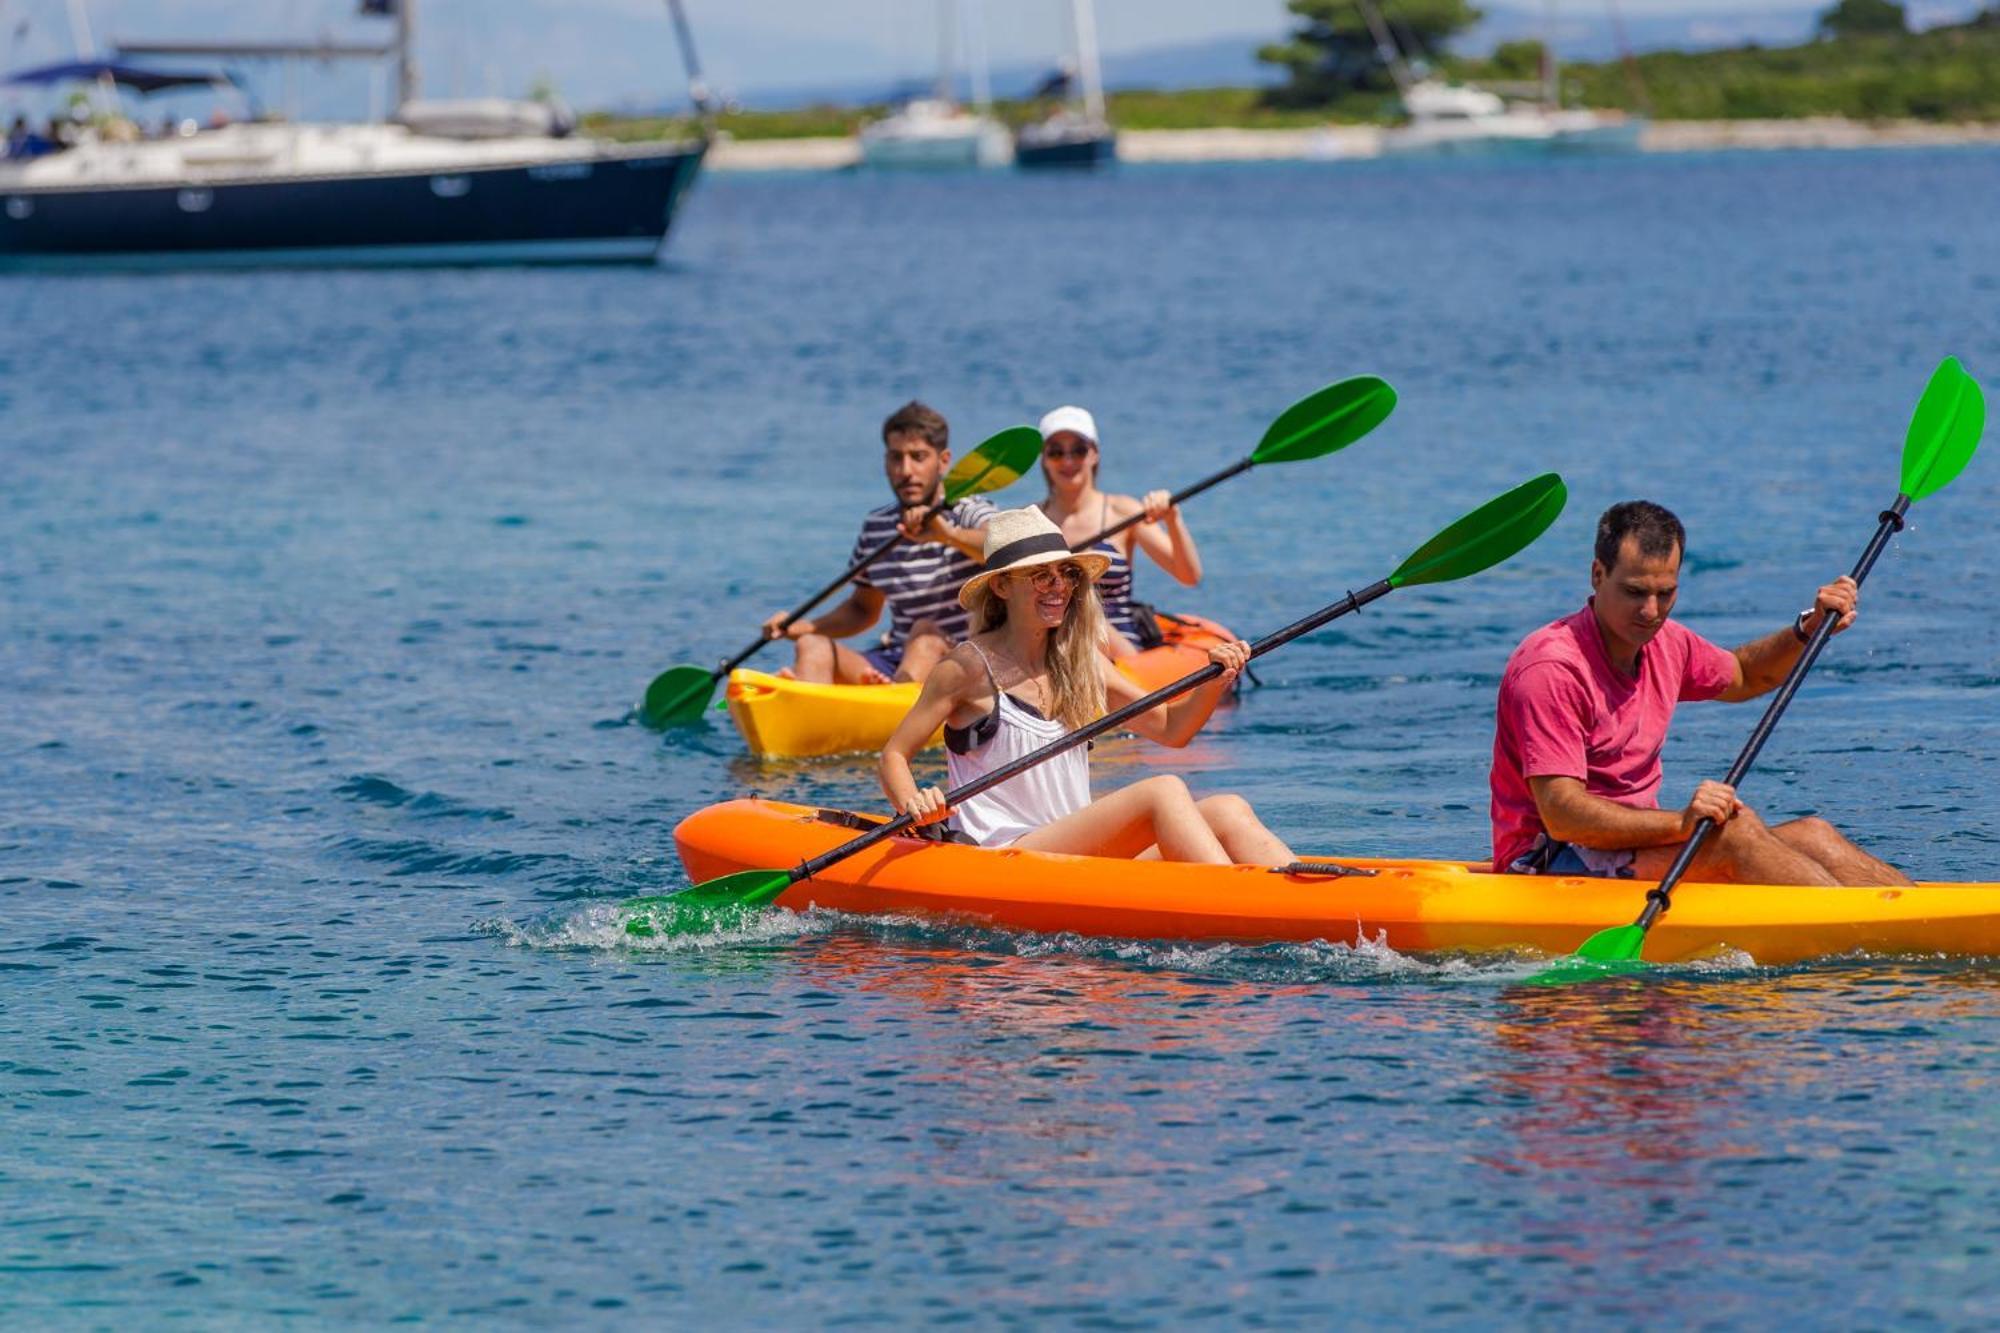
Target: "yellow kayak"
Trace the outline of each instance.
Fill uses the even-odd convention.
[[[730,673],[725,694],[728,711],[752,753],[762,757],[809,757],[880,750],[921,692],[919,684],[839,685],[802,682],[745,668]],[[1205,666],[1210,646],[1235,637],[1227,628],[1198,617],[1160,616],[1159,621],[1165,643],[1119,661],[1119,670],[1149,692]],[[926,745],[941,744],[941,733],[931,736]]]
[[[855,913],[935,916],[1026,930],[1120,938],[1231,941],[1381,941],[1400,952],[1536,950],[1551,956],[1567,955],[1598,929],[1629,923],[1643,904],[1644,886],[1628,880],[1496,875],[1481,864],[1345,856],[1317,863],[1336,873],[1278,872],[1259,867],[1191,865],[980,848],[900,837],[887,840],[785,890],[775,904],[800,911],[815,906]],[[2000,883],[1929,883],[1907,888],[1768,886],[1684,882],[1646,940],[1646,959],[1666,963],[1737,949],[1764,965],[1841,953],[2000,955]],[[684,819],[673,836],[693,882],[748,869],[783,869],[830,850],[880,821],[868,817],[746,798],[708,807]]]

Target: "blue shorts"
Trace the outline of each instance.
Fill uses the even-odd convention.
[[[886,677],[893,680],[900,666],[901,654],[897,653],[893,655],[885,648],[878,646],[859,651],[867,662]]]
[[[1632,879],[1635,854],[1631,849],[1607,850],[1588,848],[1553,840],[1543,832],[1527,852],[1513,861],[1508,868],[1511,873]]]

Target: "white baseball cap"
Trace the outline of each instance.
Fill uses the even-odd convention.
[[[1051,411],[1041,418],[1039,425],[1040,434],[1045,442],[1058,433],[1069,432],[1079,435],[1095,444],[1099,439],[1093,416],[1089,411],[1077,406],[1065,405]]]

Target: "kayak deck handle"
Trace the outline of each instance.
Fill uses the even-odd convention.
[[[1296,877],[1331,878],[1354,876],[1373,877],[1380,873],[1376,869],[1350,866],[1329,862],[1297,860],[1286,865],[1271,868],[1270,873]]]

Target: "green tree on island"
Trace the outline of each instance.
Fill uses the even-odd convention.
[[[1288,0],[1288,9],[1300,21],[1287,42],[1265,46],[1257,52],[1259,61],[1284,67],[1290,76],[1287,84],[1271,91],[1271,100],[1278,105],[1322,105],[1351,92],[1380,91],[1392,86],[1391,77],[1360,5],[1354,0]],[[1407,58],[1416,59],[1441,52],[1445,43],[1454,35],[1478,22],[1483,14],[1463,0],[1378,0],[1377,6],[1397,47]]]
[[[1818,27],[1821,37],[1834,40],[1847,38],[1906,34],[1908,29],[1906,12],[1903,5],[1892,0],[1839,0],[1821,14]]]

